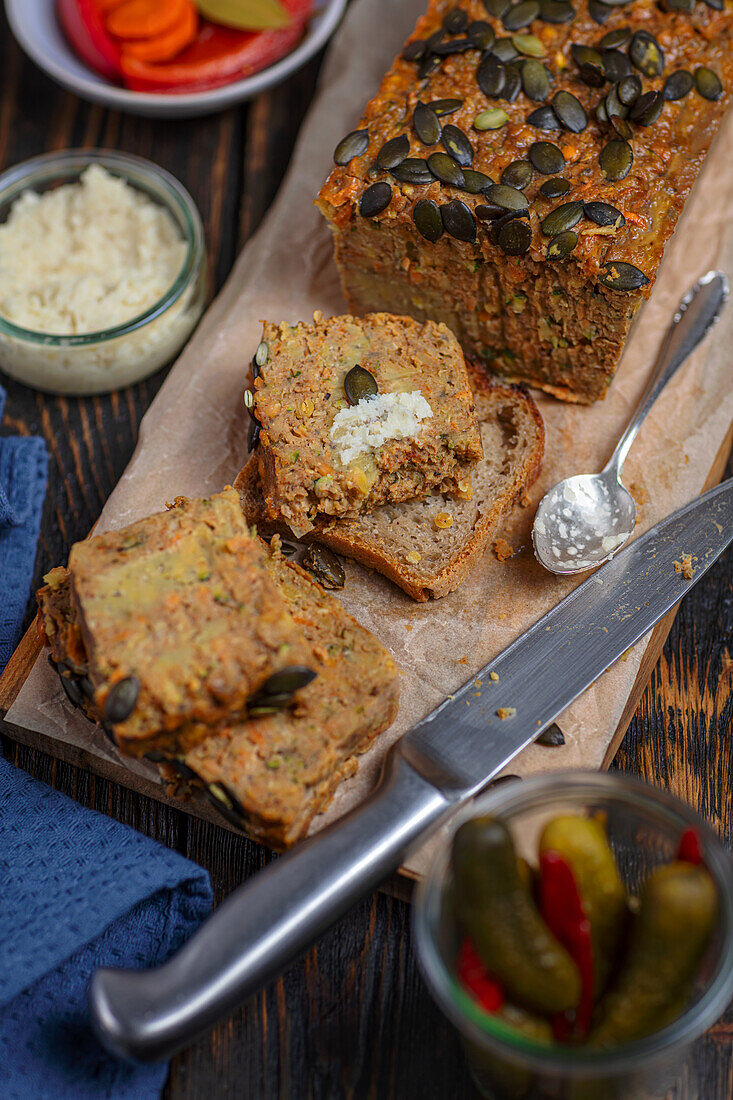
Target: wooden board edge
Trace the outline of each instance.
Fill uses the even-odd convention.
[[[0,677],[0,718],[4,718],[17,697],[35,662],[42,649],[42,645],[37,633],[36,620],[34,619],[13,653],[5,669]]]

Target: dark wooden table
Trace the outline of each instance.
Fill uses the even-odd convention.
[[[434,1006],[418,974],[411,948],[410,907],[381,893],[365,900],[283,977],[173,1062],[165,1098],[291,1100],[475,1098],[455,1034]],[[152,121],[111,113],[64,93],[37,70],[16,48],[3,17],[0,27],[0,170],[45,151],[75,146],[115,148],[151,158],[175,174],[189,188],[204,218],[211,274],[216,289],[222,284],[242,243],[256,230],[283,176],[297,131],[314,89],[319,64],[312,64],[285,84],[250,105],[193,121]],[[730,842],[733,829],[732,788],[733,661],[730,650],[733,621],[733,554],[728,554],[686,598],[613,766],[666,787],[698,808]],[[45,436],[52,458],[34,585],[51,566],[65,561],[70,543],[86,535],[133,452],[141,417],[166,375],[162,372],[135,387],[104,398],[70,399],[43,396],[0,376],[9,393],[1,431]],[[269,859],[260,846],[3,738],[7,758],[86,805],[118,818],[208,868],[219,900]],[[697,1060],[700,1100],[725,1100],[733,1095],[733,1018],[730,1013],[708,1034]],[[684,1080],[672,1095],[679,1100],[699,1095]]]

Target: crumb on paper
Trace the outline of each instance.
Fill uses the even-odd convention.
[[[502,612],[498,616],[499,620],[503,620],[507,618],[507,614]]]
[[[514,553],[514,548],[502,537],[495,539],[493,545],[496,557],[501,563],[512,557]]]
[[[455,659],[456,663],[460,663],[467,664],[467,658],[465,656]]]
[[[675,573],[682,574],[685,580],[692,580],[694,575],[694,569],[692,563],[692,555],[688,553],[689,554],[683,554],[680,561],[673,561]]]
[[[500,707],[496,712],[498,717],[502,720],[508,719],[516,714],[516,708],[512,707]]]
[[[722,534],[722,530],[723,530],[722,526],[720,525],[716,522],[714,522],[714,526],[715,526],[719,534]]]
[[[408,622],[405,626],[405,630],[409,632],[413,630],[413,624]]]
[[[499,674],[493,671],[492,670],[489,674],[491,680],[495,682],[499,682]]]
[[[520,499],[519,503],[522,508],[526,508],[530,506],[532,502],[528,492],[524,491]]]

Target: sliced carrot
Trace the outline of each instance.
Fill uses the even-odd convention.
[[[137,40],[129,40],[123,43],[123,53],[139,60],[150,62],[165,62],[174,58],[195,40],[198,30],[198,12],[194,3],[189,0],[184,16],[172,29],[147,39]]]
[[[146,39],[173,29],[186,12],[187,0],[128,0],[112,10],[107,19],[107,28],[110,33],[122,39]]]

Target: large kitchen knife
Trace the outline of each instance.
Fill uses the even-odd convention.
[[[115,1053],[143,1060],[164,1059],[196,1037],[282,969],[368,891],[380,884],[427,834],[477,793],[607,668],[679,602],[733,540],[733,483],[731,479],[675,513],[623,550],[407,734],[391,749],[379,787],[360,807],[271,864],[232,894],[174,958],[160,968],[144,971],[101,970],[94,976],[90,991],[92,1019],[100,1039]]]

